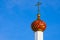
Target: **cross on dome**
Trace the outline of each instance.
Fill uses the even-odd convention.
[[[38,9],[37,19],[40,19],[40,8],[41,2],[37,2],[36,7],[37,5]]]
[[[36,6],[38,7],[38,13],[40,13],[40,8],[41,2],[37,2]]]

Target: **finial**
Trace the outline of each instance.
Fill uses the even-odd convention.
[[[40,7],[41,3],[39,2],[37,2],[36,7],[37,5],[38,9],[37,19],[40,19]]]
[[[40,20],[40,14],[37,14],[37,20]]]
[[[38,7],[38,13],[40,13],[40,8],[41,2],[37,2],[36,6]]]

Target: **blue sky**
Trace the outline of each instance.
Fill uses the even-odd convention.
[[[0,40],[34,40],[34,33],[31,28],[31,24],[35,19],[36,21],[37,15],[36,17],[37,13],[37,8],[38,7],[34,6],[37,2],[39,0],[0,0]],[[42,4],[40,8],[41,20],[44,20],[42,21],[46,22],[47,27],[45,31],[44,32],[44,40],[60,40],[60,0],[41,0]]]

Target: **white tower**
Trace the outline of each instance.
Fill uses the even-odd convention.
[[[43,32],[41,31],[36,31],[35,34],[35,40],[43,40]]]
[[[43,32],[46,28],[46,26],[45,22],[43,22],[40,18],[40,7],[39,9],[40,5],[40,2],[37,3],[38,9],[37,21],[36,19],[31,25],[31,27],[35,34],[35,40],[43,40]]]

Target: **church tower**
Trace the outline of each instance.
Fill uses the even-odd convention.
[[[36,4],[38,7],[37,19],[33,22],[32,21],[31,27],[35,34],[35,40],[43,40],[43,33],[46,28],[46,23],[40,19],[40,4],[42,3],[39,2]]]

